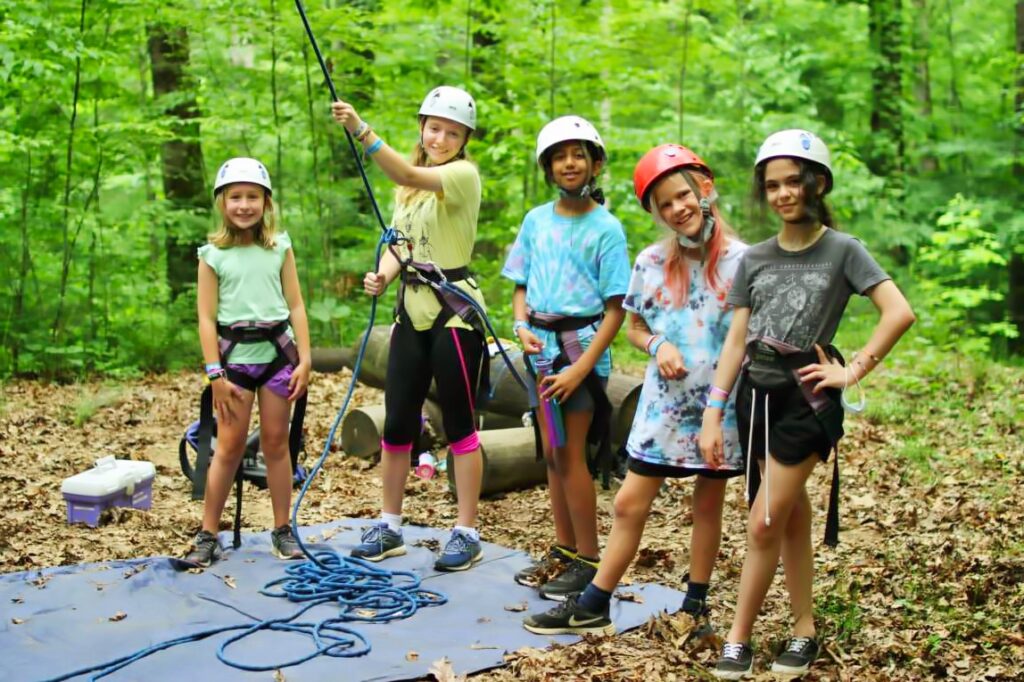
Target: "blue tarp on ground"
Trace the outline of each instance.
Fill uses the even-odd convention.
[[[198,594],[214,598],[257,618],[284,618],[301,607],[287,600],[267,597],[258,592],[267,582],[283,576],[283,563],[269,554],[269,533],[244,535],[242,547],[202,574],[177,573],[163,557],[109,562],[0,575],[0,602],[4,616],[0,625],[0,680],[41,680],[120,657],[162,641],[202,630],[251,621],[236,611],[199,598]],[[433,571],[434,553],[423,544],[432,540],[443,543],[449,532],[425,527],[405,527],[408,555],[381,562],[381,568],[413,571],[423,577],[423,588],[444,593],[450,601],[441,607],[422,608],[410,618],[383,624],[351,624],[373,647],[367,655],[354,658],[320,657],[283,671],[289,682],[332,680],[405,680],[425,676],[433,662],[446,656],[457,673],[463,674],[503,665],[503,654],[526,646],[543,647],[552,641],[572,644],[578,636],[541,637],[525,631],[520,624],[524,614],[548,609],[555,603],[540,599],[534,590],[514,584],[512,575],[530,562],[527,554],[484,542],[484,560],[468,572],[449,574]],[[222,664],[215,651],[233,632],[156,653],[104,679],[117,680],[159,680],[268,679],[268,673],[248,673]],[[312,641],[304,635],[263,631],[230,648],[229,657],[250,664],[268,664],[299,658],[312,650]],[[627,590],[642,596],[642,603],[613,600],[611,614],[619,632],[639,626],[659,611],[675,612],[681,604],[683,593],[662,586],[637,584]],[[329,541],[310,548],[330,548],[345,553],[358,542],[360,531],[369,521],[348,520],[302,529],[302,537],[329,535]],[[323,604],[309,611],[301,620],[316,621],[336,615],[338,608]],[[505,608],[526,602],[525,613]],[[221,543],[229,547],[230,533],[221,533]]]

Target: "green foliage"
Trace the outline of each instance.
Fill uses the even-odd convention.
[[[837,181],[832,201],[841,228],[857,234],[896,274],[928,328],[927,342],[971,353],[1000,353],[1011,330],[1004,316],[1006,265],[989,256],[1024,250],[1024,222],[1010,141],[1020,117],[1014,110],[1012,9],[974,0],[957,3],[902,3],[907,46],[903,62],[905,171],[903,195],[893,194],[890,179],[872,174],[867,162],[876,147],[872,121],[873,70],[879,58],[870,40],[868,5],[821,0],[652,3],[635,0],[446,3],[363,0],[305,4],[339,90],[396,150],[412,149],[417,137],[415,113],[422,95],[439,82],[465,86],[477,97],[481,125],[468,150],[481,168],[484,194],[473,266],[499,332],[509,334],[511,286],[498,273],[526,210],[555,196],[535,166],[533,148],[536,132],[551,117],[574,112],[594,120],[609,147],[610,159],[602,179],[610,207],[625,225],[632,255],[659,237],[657,229],[632,198],[632,166],[643,152],[662,141],[678,141],[693,147],[714,167],[724,213],[748,243],[768,237],[777,225],[748,210],[752,158],[763,135],[782,127],[804,126],[819,132],[832,148]],[[283,229],[292,234],[314,345],[350,344],[363,327],[370,304],[360,288],[380,232],[342,133],[327,114],[329,95],[292,3],[283,0],[53,1],[41,13],[37,4],[0,0],[0,277],[0,375],[25,374],[65,377],[167,369],[199,362],[193,292],[174,297],[167,281],[166,243],[197,245],[214,220],[203,212],[185,211],[165,196],[161,146],[188,133],[167,109],[194,97],[206,179],[228,156],[257,156],[270,168]],[[188,80],[175,93],[155,98],[146,37],[154,25],[183,28],[189,40]],[[392,210],[393,186],[371,163],[368,173],[386,222]],[[869,308],[848,333],[857,336],[877,318]],[[921,66],[927,66],[928,106],[921,98]],[[962,326],[971,333],[961,344],[951,334]]]
[[[921,326],[927,336],[941,347],[971,355],[989,353],[993,339],[1017,337],[1018,331],[1004,316],[1002,284],[1005,280],[1007,260],[1004,256],[995,229],[988,224],[979,205],[958,193],[949,201],[946,211],[937,220],[936,229],[917,254],[920,271],[924,276],[919,281],[919,289],[925,297],[924,304],[927,314]]]

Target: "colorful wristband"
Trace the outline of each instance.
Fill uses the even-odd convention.
[[[352,134],[356,140],[361,140],[366,134],[369,129],[369,125],[364,121],[360,121],[360,124]]]
[[[517,336],[519,329],[525,328],[529,328],[529,322],[522,320],[516,320],[513,325],[513,334]]]
[[[383,140],[379,137],[371,146],[366,149],[367,156],[371,156],[380,150],[383,145]]]
[[[658,350],[661,346],[666,340],[664,336],[658,335],[655,337],[651,337],[657,339],[652,342],[649,342],[648,354],[652,357],[656,357]]]
[[[220,362],[216,362],[214,363],[209,363],[205,364],[205,370],[208,374],[211,372],[222,369],[222,366]]]
[[[214,380],[222,378],[226,376],[226,371],[223,369],[218,369],[207,372],[207,379],[212,382]]]
[[[706,406],[709,408],[716,408],[724,411],[726,405],[725,400],[721,399],[708,399]]]
[[[716,386],[712,386],[710,389],[708,398],[710,399],[715,397],[719,397],[726,400],[729,396],[729,392]]]

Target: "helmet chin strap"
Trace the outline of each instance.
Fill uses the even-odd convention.
[[[699,201],[703,222],[701,229],[696,239],[692,239],[682,234],[677,235],[678,243],[685,248],[696,248],[703,247],[712,236],[716,222],[711,210],[712,205],[718,200],[717,190],[713,188],[710,194],[706,197],[701,196],[701,192],[696,182],[687,170],[681,173],[694,195],[694,196],[701,197]]]

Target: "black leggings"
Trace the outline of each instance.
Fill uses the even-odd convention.
[[[421,429],[421,413],[432,379],[436,380],[437,400],[442,411],[445,436],[450,444],[456,444],[476,434],[474,410],[484,348],[483,340],[477,332],[462,328],[433,327],[424,331],[418,331],[403,317],[392,328],[385,388],[386,415],[383,438],[387,451],[401,452],[410,450]]]

